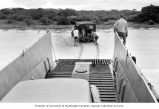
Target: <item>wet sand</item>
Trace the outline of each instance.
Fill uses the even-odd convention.
[[[67,58],[84,59],[88,58],[89,59],[111,59],[113,55],[113,47],[114,43],[112,30],[106,30],[108,31],[102,30],[98,31],[97,32],[97,33],[100,37],[97,45],[94,43],[83,43],[78,46],[74,46],[74,40],[72,36],[71,38],[71,31],[65,31],[65,33],[60,33],[57,31],[53,33],[52,34],[52,40],[54,48],[55,53],[57,58],[60,59],[60,58],[64,59]],[[105,35],[104,32],[106,32],[112,35]]]

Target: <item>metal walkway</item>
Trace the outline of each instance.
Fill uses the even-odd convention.
[[[57,63],[57,66],[50,72],[46,75],[46,78],[61,78],[72,77],[72,72],[74,68],[76,62],[92,62],[92,66],[91,64],[90,69],[89,81],[90,85],[96,85],[98,89],[100,94],[101,102],[108,102],[106,103],[113,102],[118,102],[115,86],[115,84],[114,80],[110,71],[109,65],[111,60],[101,59],[59,59]]]

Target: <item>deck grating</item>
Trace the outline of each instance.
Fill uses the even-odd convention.
[[[114,102],[118,102],[117,97],[115,86],[115,84],[111,73],[108,65],[111,63],[111,60],[105,59],[59,59],[55,68],[50,72],[46,75],[46,79],[49,78],[68,78],[72,77],[72,72],[74,68],[76,62],[92,62],[92,67],[91,65],[90,70],[89,81],[90,85],[94,85],[98,88],[101,100],[101,102],[105,103]]]

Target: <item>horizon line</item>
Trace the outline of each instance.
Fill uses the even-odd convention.
[[[0,10],[7,9],[14,9],[19,8],[28,10],[33,9],[54,9],[61,10],[59,9],[63,10],[68,9],[72,9],[76,11],[110,11],[115,10],[119,11],[128,10],[133,11],[133,10],[137,11],[141,11],[141,8],[140,10],[133,8],[135,9],[111,9],[107,10],[101,9],[97,10],[99,9],[94,10],[92,9],[85,10],[87,9],[81,9],[67,8],[41,8],[43,7],[35,8],[30,8],[16,7],[7,7],[5,8],[0,8]],[[150,6],[150,5],[149,4],[149,6]]]

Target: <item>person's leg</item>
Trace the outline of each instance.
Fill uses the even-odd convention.
[[[123,44],[126,45],[126,37],[123,37]]]
[[[95,43],[97,43],[98,37],[96,34],[95,39]]]
[[[123,33],[123,44],[126,45],[126,33]]]
[[[79,45],[79,37],[77,37],[76,42],[77,45]]]
[[[122,33],[117,31],[118,35],[120,39],[124,39],[122,37]]]
[[[121,32],[118,32],[118,34],[121,40],[122,38],[123,41],[124,46],[126,43],[126,34]]]
[[[121,40],[122,42],[123,40],[123,38],[121,34],[120,33],[119,37]]]
[[[92,32],[91,35],[92,39],[93,37],[93,42],[96,43],[98,38],[97,34],[94,32]]]
[[[77,37],[74,37],[74,45],[76,45],[76,43]]]

